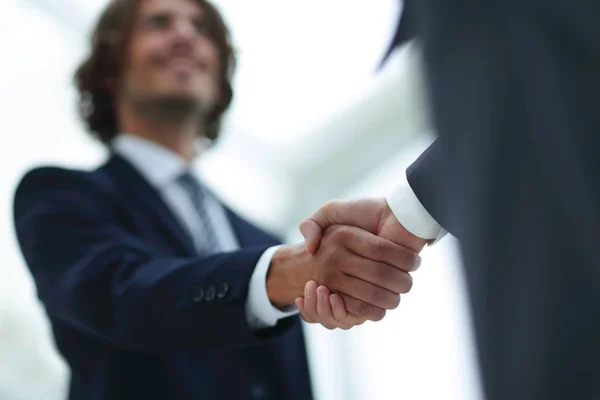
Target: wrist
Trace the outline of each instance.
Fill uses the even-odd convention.
[[[423,248],[431,239],[422,238],[415,235],[408,231],[399,221],[386,201],[383,209],[379,225],[377,235],[394,242],[402,245],[416,252],[420,252]]]
[[[306,250],[304,243],[294,245],[286,245],[282,246],[276,251],[271,260],[266,280],[267,294],[272,305],[281,309],[288,306],[293,305],[296,298],[303,296],[305,284],[310,280],[310,276],[309,259],[311,256]]]

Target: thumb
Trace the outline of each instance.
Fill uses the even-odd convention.
[[[315,221],[311,219],[307,219],[301,223],[300,227],[300,231],[304,238],[307,251],[311,254],[314,254],[317,250],[319,246],[321,239],[323,230]]]
[[[324,231],[330,226],[335,224],[348,225],[364,229],[375,234],[386,202],[384,198],[367,198],[359,200],[332,200],[327,202],[307,219],[301,223],[300,230],[305,239],[307,251],[313,254],[317,251]]]
[[[307,251],[311,254],[316,253],[321,241],[324,230],[328,228],[329,226],[338,223],[342,223],[338,219],[338,210],[342,201],[330,200],[322,206],[307,219],[301,223],[300,230],[305,240],[305,244]]]

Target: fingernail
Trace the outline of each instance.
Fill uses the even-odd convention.
[[[310,289],[310,282],[306,284],[305,289],[305,297],[306,299],[311,298],[310,293],[311,292]]]

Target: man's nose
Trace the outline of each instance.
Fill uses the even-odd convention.
[[[178,39],[183,40],[187,40],[189,41],[193,39],[197,36],[197,32],[195,27],[193,23],[189,21],[180,20],[173,24],[173,33]]]

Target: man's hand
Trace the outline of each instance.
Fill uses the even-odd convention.
[[[267,292],[273,305],[280,307],[295,303],[295,299],[304,295],[305,283],[309,281],[315,281],[338,294],[348,312],[352,314],[347,320],[355,325],[368,320],[376,321],[383,318],[386,310],[397,308],[400,300],[400,294],[408,292],[412,285],[412,279],[408,272],[416,269],[420,262],[420,258],[416,252],[356,227],[334,225],[325,229],[320,240],[320,246],[314,254],[310,254],[303,243],[297,245],[283,246],[273,256],[267,277]]]
[[[340,224],[354,226],[415,251],[419,253],[428,241],[413,235],[404,228],[395,217],[384,198],[368,198],[360,200],[341,201],[341,200],[328,202],[301,224],[300,229],[305,238],[307,251],[314,254],[322,245],[323,231],[333,224]],[[318,286],[314,281],[306,284],[304,298],[297,298],[296,303],[305,321],[313,323],[320,323],[329,329],[339,328],[346,329],[364,322],[354,314],[352,307],[345,298],[336,294],[335,288]],[[326,285],[320,281],[319,285]]]
[[[343,299],[339,294],[333,293],[325,286],[319,286],[315,281],[311,281],[306,284],[304,298],[296,298],[296,304],[304,320],[309,323],[320,323],[326,328],[332,330],[338,328],[347,330],[357,325],[361,325],[364,321],[364,319],[359,318],[347,312]],[[312,316],[318,316],[313,318]]]
[[[307,250],[313,254],[319,247],[323,232],[328,226],[336,224],[358,227],[376,235],[402,245],[419,253],[428,241],[409,233],[399,222],[394,215],[384,197],[379,198],[368,198],[357,200],[333,200],[326,203],[308,218],[301,223],[300,230],[305,239]]]

